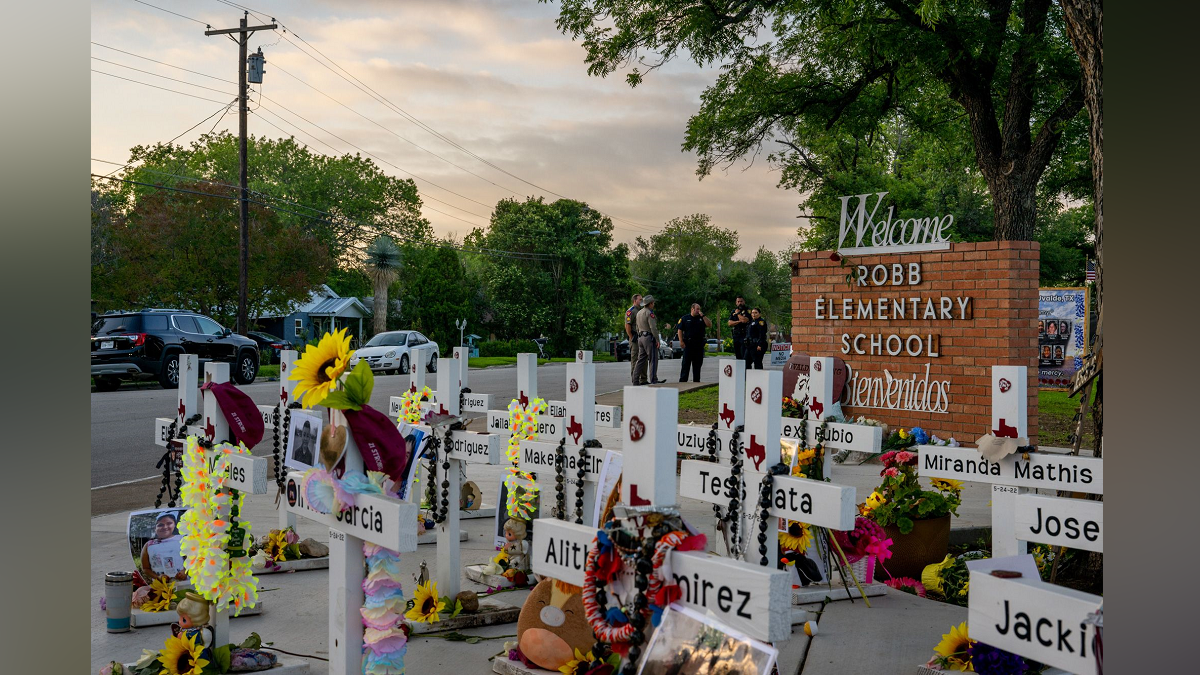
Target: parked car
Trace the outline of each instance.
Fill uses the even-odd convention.
[[[437,373],[437,362],[440,351],[439,346],[419,332],[411,330],[381,332],[374,336],[362,347],[357,350],[349,363],[352,367],[365,358],[372,371],[393,374],[397,372],[408,374],[414,357],[412,353],[413,348],[433,346],[432,350],[425,349],[425,361],[422,365],[430,373]]]
[[[287,349],[293,349],[293,346],[286,340],[265,332],[257,331],[249,331],[246,336],[252,339],[258,344],[260,356],[269,363],[274,364],[279,364],[281,357],[281,351]]]
[[[620,342],[615,345],[615,357],[618,362],[623,361],[630,360],[629,340],[627,339]],[[674,358],[675,353],[672,347],[664,339],[660,338],[659,356],[660,360]]]
[[[720,351],[720,341],[715,338],[711,338],[706,341],[705,349],[709,352],[715,352]]]
[[[179,381],[179,355],[188,353],[198,355],[200,362],[219,361],[230,363],[233,381],[243,385],[252,383],[256,378],[259,365],[259,346],[254,340],[234,333],[209,317],[189,311],[165,309],[147,309],[137,312],[110,313],[99,316],[91,327],[91,371],[98,391],[113,391],[119,387],[122,380],[157,378],[163,388],[177,388]]]

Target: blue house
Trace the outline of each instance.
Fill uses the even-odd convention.
[[[363,319],[371,314],[366,306],[357,298],[340,296],[327,285],[323,284],[310,294],[309,302],[294,305],[288,315],[268,314],[258,317],[257,322],[264,331],[281,337],[299,347],[325,333],[347,327],[354,338],[352,346],[360,346],[364,328]]]

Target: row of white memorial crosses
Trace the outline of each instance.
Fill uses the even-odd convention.
[[[1097,628],[1102,631],[1102,597],[1043,582],[1031,555],[1026,554],[1027,542],[1098,552],[1103,551],[1103,501],[1036,494],[1030,491],[1040,489],[1075,495],[1103,495],[1103,463],[1101,459],[1037,451],[1017,440],[1015,452],[989,460],[978,448],[919,446],[919,474],[930,477],[992,484],[992,559],[967,562],[970,573],[968,596],[968,629],[970,638],[1068,672],[1083,675],[1098,672],[1096,653]],[[992,436],[1002,439],[1027,439],[1028,371],[1026,366],[992,366]]]

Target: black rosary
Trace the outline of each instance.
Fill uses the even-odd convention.
[[[163,470],[162,484],[155,500],[155,508],[160,507],[164,493],[169,497],[168,506],[172,508],[176,506],[176,500],[180,493],[182,482],[182,463],[175,463],[175,451],[172,447],[173,440],[186,438],[186,427],[201,420],[202,414],[198,413],[185,420],[183,427],[179,428],[176,420],[172,420],[167,429],[167,449],[155,467]],[[174,490],[171,489],[171,476],[174,472]]]
[[[565,435],[559,442],[555,450],[555,489],[556,493],[555,498],[555,506],[553,510],[554,517],[559,520],[566,520],[565,489]]]
[[[723,517],[718,506],[714,504],[714,513],[719,520],[728,523],[730,530],[730,553],[735,559],[740,558],[744,549],[744,541],[742,536],[739,532],[739,521],[741,517],[741,506],[745,499],[745,489],[742,483],[743,467],[744,460],[740,453],[740,434],[744,429],[744,425],[740,425],[734,429],[730,442],[731,466],[731,474],[727,488],[726,495],[729,499],[727,512]],[[710,436],[710,456],[716,462],[715,432],[716,424],[714,424],[714,430]]]
[[[449,473],[450,466],[449,453],[452,446],[451,432],[461,427],[461,422],[454,422],[447,430],[443,438],[439,439],[436,435],[432,437],[427,454],[429,458],[429,482],[426,493],[426,497],[430,505],[430,514],[435,523],[441,523],[445,521],[450,508],[449,497],[450,478]],[[445,446],[445,456],[442,461],[442,468],[445,474],[441,483],[441,496],[439,501],[436,492],[438,453],[441,446]]]
[[[760,496],[759,501],[760,513],[758,541],[761,558],[760,564],[767,567],[770,561],[767,556],[767,529],[771,523],[770,508],[774,491],[773,484],[774,476],[786,474],[789,470],[787,465],[781,462],[770,467],[760,482]]]

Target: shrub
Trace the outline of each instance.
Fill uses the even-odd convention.
[[[516,339],[514,340],[499,340],[482,342],[478,344],[480,357],[514,357],[521,353],[538,353],[538,345],[531,340],[525,339]]]

